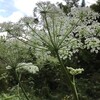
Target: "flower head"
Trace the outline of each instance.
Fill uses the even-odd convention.
[[[19,63],[17,66],[17,71],[28,71],[29,73],[33,73],[34,74],[39,71],[39,68],[31,63]]]
[[[68,69],[70,74],[73,75],[77,75],[83,73],[81,72],[85,70],[83,68],[79,68],[75,69],[71,67],[67,67],[67,69]]]

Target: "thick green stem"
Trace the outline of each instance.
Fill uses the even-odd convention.
[[[68,86],[71,90],[73,94],[74,98],[74,100],[79,100],[78,95],[75,84],[73,82],[70,77],[68,69],[65,67],[59,55],[58,51],[56,51],[57,59],[58,59],[61,66],[61,69],[63,73],[64,73],[66,77],[66,81],[68,84],[67,83]]]
[[[16,76],[20,87],[24,95],[27,100],[30,100],[25,91],[19,79],[17,72],[15,71]]]

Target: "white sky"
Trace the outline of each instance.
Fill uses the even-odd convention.
[[[26,15],[29,16],[31,16],[33,13],[33,8],[35,7],[35,3],[36,3],[40,1],[49,1],[53,3],[59,2],[63,2],[63,0],[11,0],[11,1],[11,2],[10,1],[10,0],[4,0],[0,0],[0,3],[6,2],[6,4],[6,6],[4,9],[2,9],[0,4],[0,23],[5,21],[9,21],[16,22],[22,17]],[[87,5],[89,5],[94,3],[98,0],[85,0]],[[10,10],[8,12],[6,7],[9,6],[8,7],[10,6],[8,5],[7,5],[8,4],[12,4],[14,6],[12,7],[11,5],[9,9],[13,10],[13,9],[17,9],[15,10],[10,13]],[[5,17],[1,14],[4,13],[8,14],[9,15]],[[8,2],[9,2],[11,3],[7,3]]]

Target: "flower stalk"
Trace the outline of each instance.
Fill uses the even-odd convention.
[[[70,75],[68,70],[64,65],[59,55],[58,51],[56,51],[57,59],[58,59],[61,66],[62,73],[64,73],[66,77],[66,81],[68,84],[67,83],[68,86],[71,90],[73,94],[74,98],[74,100],[79,100],[79,99],[76,87],[75,83],[75,79],[74,81],[71,80]]]

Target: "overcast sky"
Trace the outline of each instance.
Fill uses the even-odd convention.
[[[32,12],[34,7],[35,7],[35,4],[40,1],[49,1],[53,3],[59,2],[63,2],[63,0],[0,0],[0,22],[9,21],[16,22],[17,21],[22,17],[26,15],[28,16],[32,16]],[[89,5],[94,3],[98,0],[85,0],[87,5]]]

